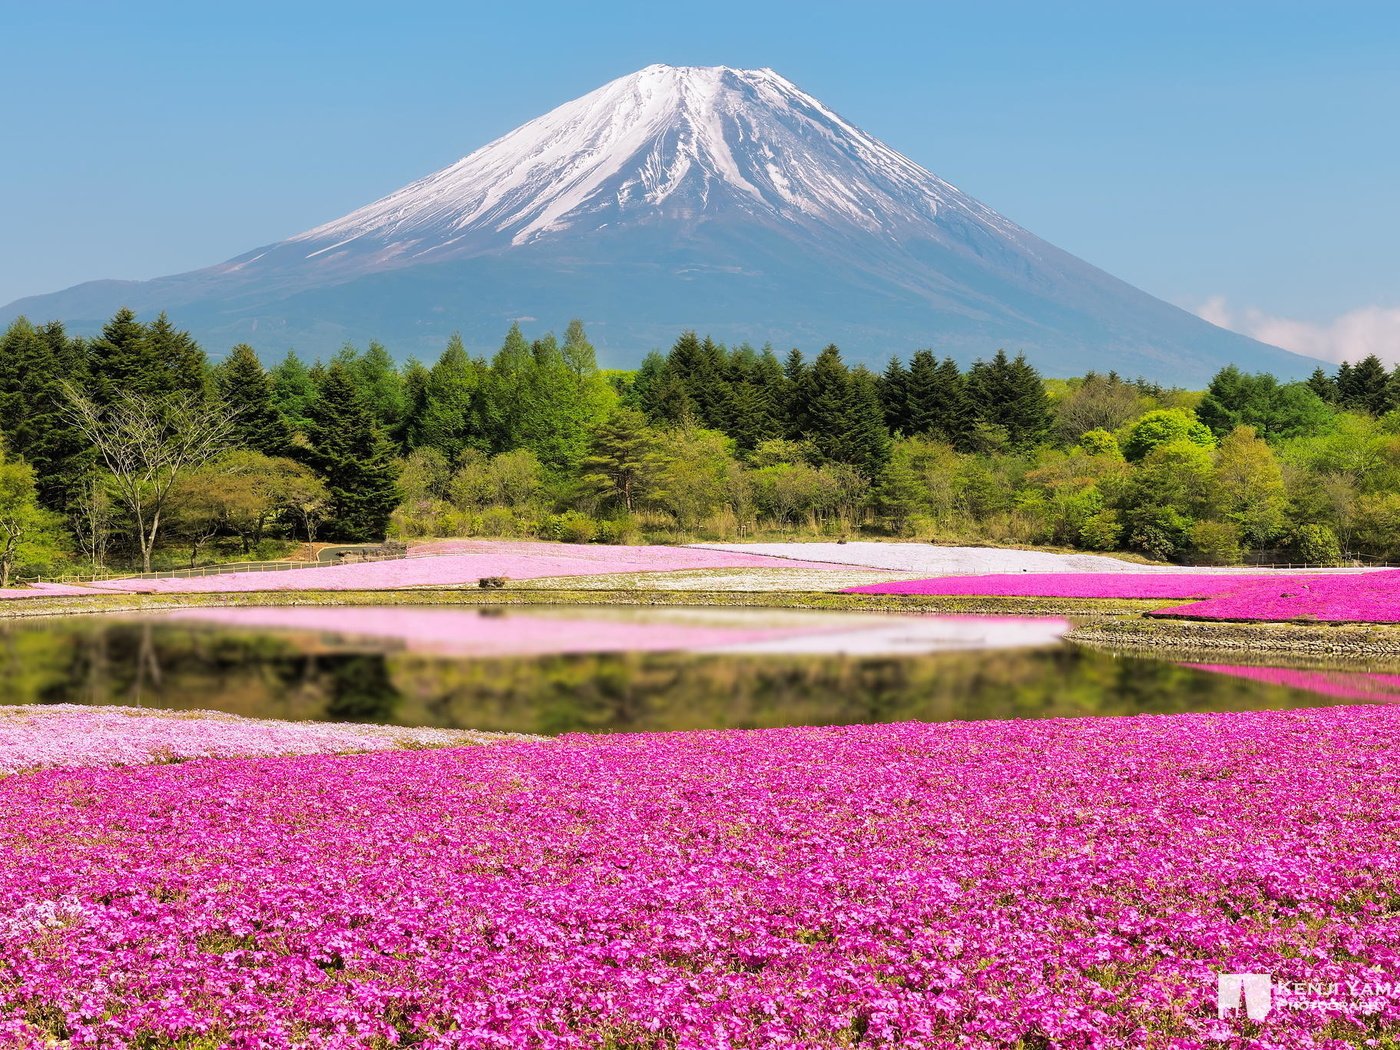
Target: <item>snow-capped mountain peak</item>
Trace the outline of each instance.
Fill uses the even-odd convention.
[[[609,83],[526,124],[455,163],[353,213],[292,238],[305,257],[377,255],[382,265],[470,255],[529,243],[558,234],[668,218],[699,222],[735,207],[762,221],[896,233],[901,227],[931,223],[947,208],[1012,233],[1019,229],[848,122],[771,69],[653,65]]]

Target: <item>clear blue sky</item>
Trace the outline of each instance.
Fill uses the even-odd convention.
[[[249,2],[227,4],[0,0],[0,122],[7,146],[0,161],[0,302],[98,277],[144,278],[204,266],[328,220],[449,162],[555,105],[652,62],[773,67],[897,149],[1045,238],[1165,299],[1193,307],[1220,296],[1219,309],[1318,325],[1365,307],[1400,307],[1400,134],[1400,5],[1193,2],[1086,4],[727,2],[689,4]]]

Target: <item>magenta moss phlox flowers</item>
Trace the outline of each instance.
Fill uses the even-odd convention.
[[[1356,1047],[1400,1024],[1400,999],[1317,1012],[1276,1009],[1264,1022],[1216,1018],[1217,973],[1270,973],[1277,981],[1391,982],[1400,971],[1400,710],[1365,706],[1290,712],[640,735],[345,757],[202,761],[173,766],[32,773],[0,779],[0,1044],[30,1046],[67,1039],[73,1047],[805,1047]]]
[[[1259,621],[1284,621],[1296,619],[1314,619],[1322,621],[1400,623],[1400,569],[1361,573],[1262,579],[1230,590],[1204,601],[1158,610],[1154,615],[1220,620]]]
[[[1205,597],[1226,592],[1233,587],[1259,580],[1258,576],[1246,574],[1130,573],[1022,573],[933,578],[922,580],[882,583],[846,588],[847,593],[904,595],[992,596],[1103,599],[1172,599]]]

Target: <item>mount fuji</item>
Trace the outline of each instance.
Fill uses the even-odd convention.
[[[93,330],[123,304],[147,315],[163,308],[214,352],[246,340],[268,353],[291,347],[313,355],[374,337],[401,355],[435,356],[454,329],[479,351],[495,346],[512,320],[544,326],[582,317],[605,364],[625,367],[690,327],[725,341],[816,348],[836,341],[851,358],[875,364],[924,346],[968,360],[1004,348],[1023,351],[1048,375],[1072,375],[1091,369],[1197,385],[1228,362],[1293,378],[1317,363],[1222,329],[1142,292],[1038,238],[862,131],[773,71],[655,65],[614,81],[522,126],[452,165],[341,218],[207,269],[143,282],[100,281],[18,301],[0,310],[0,323],[23,313],[36,320],[63,319],[79,332]]]

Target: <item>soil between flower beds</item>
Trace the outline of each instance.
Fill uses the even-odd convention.
[[[638,735],[360,756],[196,761],[177,766],[37,772],[0,779],[0,1045],[201,1046],[897,1047],[1378,1046],[1400,1025],[1400,1001],[1387,996],[1320,1012],[1277,1008],[1262,1022],[1215,1016],[1218,973],[1269,973],[1278,981],[1387,983],[1400,963],[1399,711],[1378,706],[1288,712]]]

